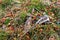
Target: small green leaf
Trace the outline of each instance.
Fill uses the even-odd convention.
[[[8,19],[5,19],[7,20],[3,23],[7,25],[10,21],[9,17]]]

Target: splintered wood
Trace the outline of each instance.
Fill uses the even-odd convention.
[[[20,39],[28,32],[29,32],[30,29],[34,29],[35,28],[37,24],[41,24],[47,21],[49,21],[49,17],[46,15],[43,16],[36,22],[34,26],[31,27],[30,23],[31,25],[31,17],[28,18],[30,19],[27,19],[24,29],[20,34]]]

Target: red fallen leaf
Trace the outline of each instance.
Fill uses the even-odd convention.
[[[36,16],[33,16],[33,20],[37,19],[36,18]]]
[[[10,11],[9,14],[8,12],[6,16],[9,17],[13,16],[13,15]]]
[[[14,27],[12,26],[9,27],[10,30],[14,30]]]
[[[7,16],[9,16],[9,17],[13,15],[10,13],[8,13]]]
[[[0,0],[0,5],[2,2],[2,0]]]
[[[1,21],[2,23],[5,22],[6,18],[2,18]]]
[[[53,12],[49,12],[48,15],[54,15],[54,13]]]

